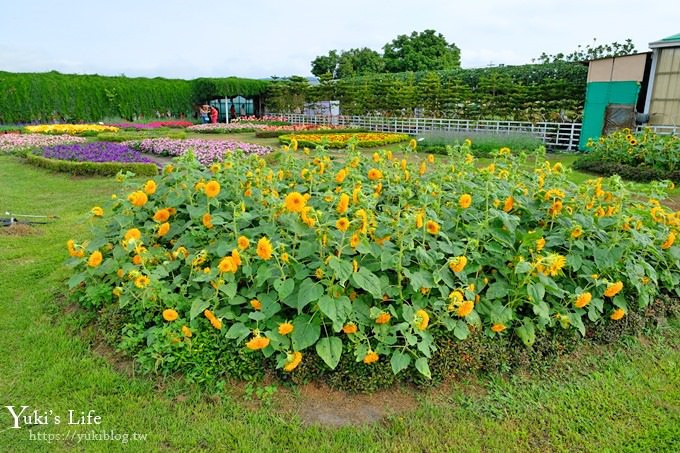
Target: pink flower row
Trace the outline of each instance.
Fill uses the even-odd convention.
[[[86,138],[63,135],[24,134],[2,134],[0,137],[0,151],[5,153],[44,147],[87,142]]]
[[[222,161],[225,154],[240,150],[247,154],[252,154],[263,155],[270,152],[271,148],[259,145],[228,140],[179,139],[157,138],[138,141],[123,142],[127,145],[142,152],[160,155],[176,156],[180,156],[191,150],[199,161],[206,166],[216,161]]]

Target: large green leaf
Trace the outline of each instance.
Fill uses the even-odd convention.
[[[356,286],[369,292],[374,298],[378,299],[382,299],[382,293],[380,285],[380,281],[378,277],[373,273],[369,270],[362,266],[357,272],[352,274],[351,280]]]
[[[543,301],[545,293],[545,286],[541,283],[529,283],[527,286],[527,293],[532,303],[536,304],[539,302]]]
[[[493,299],[502,298],[506,297],[509,291],[508,284],[504,281],[499,281],[491,284],[487,290],[486,295],[487,299]]]
[[[293,293],[295,286],[295,282],[292,278],[288,278],[284,280],[279,279],[274,282],[274,287],[278,294],[280,300],[286,299],[289,295]]]
[[[195,299],[192,303],[190,311],[190,319],[192,320],[195,318],[206,309],[210,306],[210,301],[201,299]]]
[[[317,353],[331,369],[335,369],[340,360],[342,352],[342,340],[337,337],[334,336],[330,337],[326,337],[319,340],[316,344],[316,349]]]
[[[534,343],[536,338],[535,335],[535,329],[533,324],[529,319],[525,319],[523,324],[515,329],[515,332],[525,345],[531,347]]]
[[[349,279],[353,272],[353,266],[351,262],[344,260],[342,260],[334,256],[332,256],[329,261],[329,266],[335,273],[335,277],[339,280],[340,284],[344,283]]]
[[[298,313],[302,313],[304,307],[312,301],[316,301],[320,299],[324,292],[323,286],[317,282],[314,282],[311,278],[307,278],[301,283],[298,295],[297,302]]]
[[[390,362],[392,370],[395,375],[402,371],[403,369],[407,368],[411,361],[411,357],[409,354],[399,351],[393,352]]]
[[[417,370],[424,376],[429,379],[431,379],[431,373],[429,367],[427,358],[423,357],[421,357],[416,360],[415,365]]]
[[[307,315],[302,315],[295,318],[293,321],[294,330],[291,336],[293,347],[295,351],[300,351],[313,345],[320,338],[320,325]]]
[[[232,325],[226,333],[226,339],[235,339],[239,342],[249,336],[251,332],[249,328],[242,323],[239,322]]]

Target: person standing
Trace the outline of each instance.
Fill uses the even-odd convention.
[[[209,122],[209,110],[208,105],[205,105],[205,104],[200,107],[199,112],[200,115],[202,120],[202,123],[205,124]]]
[[[219,112],[218,111],[214,106],[210,106],[210,122],[213,123],[217,123],[218,117]]]

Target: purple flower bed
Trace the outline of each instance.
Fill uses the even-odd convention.
[[[247,154],[252,154],[263,155],[271,152],[271,148],[255,144],[226,140],[180,139],[156,138],[138,141],[126,142],[123,143],[145,153],[174,156],[181,156],[189,150],[192,150],[197,159],[203,164],[207,165],[217,161],[222,161],[225,153],[230,153],[237,150],[241,150]]]
[[[111,162],[134,163],[155,163],[154,161],[144,156],[139,152],[129,147],[122,144],[106,142],[94,142],[82,144],[61,145],[44,148],[41,155],[46,158],[61,160],[88,162]]]

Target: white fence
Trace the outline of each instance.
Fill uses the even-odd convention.
[[[642,125],[636,127],[636,132],[641,132],[646,129],[650,129],[657,134],[662,135],[680,135],[680,126],[658,125]]]
[[[578,149],[581,127],[581,123],[530,122],[433,118],[390,118],[375,116],[328,116],[296,114],[279,114],[293,124],[303,124],[352,126],[365,128],[373,131],[405,133],[415,135],[430,131],[508,134],[518,133],[531,134],[541,139],[548,148],[574,151]]]

